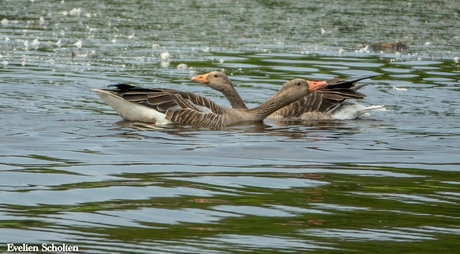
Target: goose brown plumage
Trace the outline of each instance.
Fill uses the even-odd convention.
[[[342,104],[346,99],[363,99],[365,95],[356,91],[366,85],[364,84],[357,84],[358,81],[375,76],[369,76],[348,81],[337,78],[325,81],[328,84],[326,88],[309,94],[294,102],[270,114],[267,118],[298,118],[306,120],[333,119],[351,119],[356,118],[363,114],[373,110],[383,109],[383,106],[377,106],[365,107],[360,105],[350,104]],[[230,79],[224,73],[215,71],[206,74],[193,77],[192,81],[205,84],[213,89],[222,93],[229,101],[233,108],[243,109],[248,108],[234,87]]]
[[[327,84],[326,82],[319,82],[309,81],[302,79],[294,79],[284,84],[275,95],[259,106],[252,109],[242,108],[228,108],[222,107],[203,97],[192,93],[178,91],[173,89],[157,88],[153,89],[124,84],[112,85],[113,89],[93,89],[101,99],[114,109],[124,120],[148,123],[152,123],[158,126],[169,124],[191,125],[212,128],[220,128],[245,122],[250,122],[261,121],[277,110],[317,90],[325,88]]]

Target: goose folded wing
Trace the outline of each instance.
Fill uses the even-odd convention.
[[[224,108],[216,104],[210,100],[198,95],[191,93],[183,92],[179,92],[181,93],[177,94],[181,96],[176,96],[176,100],[179,104],[179,102],[183,103],[187,102],[181,107],[192,109],[201,112],[208,113],[221,114],[224,112]]]
[[[334,90],[328,90],[318,91],[309,95],[305,97],[304,103],[301,108],[301,112],[328,112],[332,109],[340,104],[347,99],[355,99],[357,100],[362,99],[366,96],[361,93],[348,89],[338,89]]]
[[[171,96],[176,103],[176,106],[169,108],[166,112],[166,117],[169,121],[183,125],[191,125],[213,127],[219,127],[222,122],[222,116],[224,109],[211,101],[203,97],[194,94],[186,93],[181,92],[177,94],[171,94]]]
[[[154,109],[162,113],[166,113],[167,110],[190,109],[193,111],[209,113],[222,114],[223,108],[211,101],[201,96],[194,94],[166,88],[144,88],[132,85],[124,84],[118,84],[110,86],[116,88],[110,91],[114,92],[125,100],[143,105]]]
[[[124,98],[133,102],[139,103],[145,106],[153,108],[159,112],[164,113],[169,121],[183,125],[189,125],[213,127],[219,127],[222,121],[222,115],[224,112],[224,108],[201,96],[195,94],[168,89],[155,89],[154,91],[149,89],[148,91],[145,90],[141,93],[136,93],[132,91],[128,94],[125,93],[123,97]]]
[[[127,101],[139,104],[153,109],[161,113],[165,113],[167,109],[176,105],[175,101],[171,98],[170,94],[180,92],[175,90],[170,89],[158,88],[143,88],[136,86],[124,84],[110,85],[116,89],[110,90],[115,93],[122,98]]]
[[[320,112],[325,113],[337,106],[345,100],[348,99],[362,99],[366,96],[361,93],[348,89],[335,89],[333,90],[323,90],[308,94],[308,95],[297,101],[275,112],[276,117],[300,117],[303,113],[310,112]]]

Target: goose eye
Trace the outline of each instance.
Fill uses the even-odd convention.
[[[214,74],[214,77],[217,78],[218,76],[218,74]]]
[[[299,82],[296,83],[297,86],[300,86],[301,84],[300,80]]]

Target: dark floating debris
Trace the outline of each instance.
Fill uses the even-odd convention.
[[[401,52],[408,49],[408,46],[405,44],[401,42],[381,42],[379,43],[375,43],[370,45],[369,48],[371,51],[378,52],[392,53],[393,52]]]

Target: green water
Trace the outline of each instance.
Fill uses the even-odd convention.
[[[456,253],[459,246],[460,156],[459,37],[459,1],[237,1],[29,1],[2,1],[0,19],[0,247],[5,252],[8,244],[65,244],[78,247],[81,253],[439,253]],[[89,89],[125,82],[150,87],[167,87],[203,95],[219,104],[230,105],[222,95],[190,80],[191,76],[219,69],[228,74],[249,106],[258,105],[275,92],[283,82],[293,78],[326,79],[337,77],[347,78],[375,75],[361,91],[368,96],[358,103],[365,105],[385,105],[386,111],[374,112],[356,121],[282,122],[267,119],[262,125],[240,126],[218,131],[197,130],[189,127],[146,131],[125,122]],[[370,52],[366,44],[403,41],[409,48],[402,52]],[[187,64],[187,69],[177,69],[178,64]],[[162,59],[161,54],[168,52],[170,59]]]

